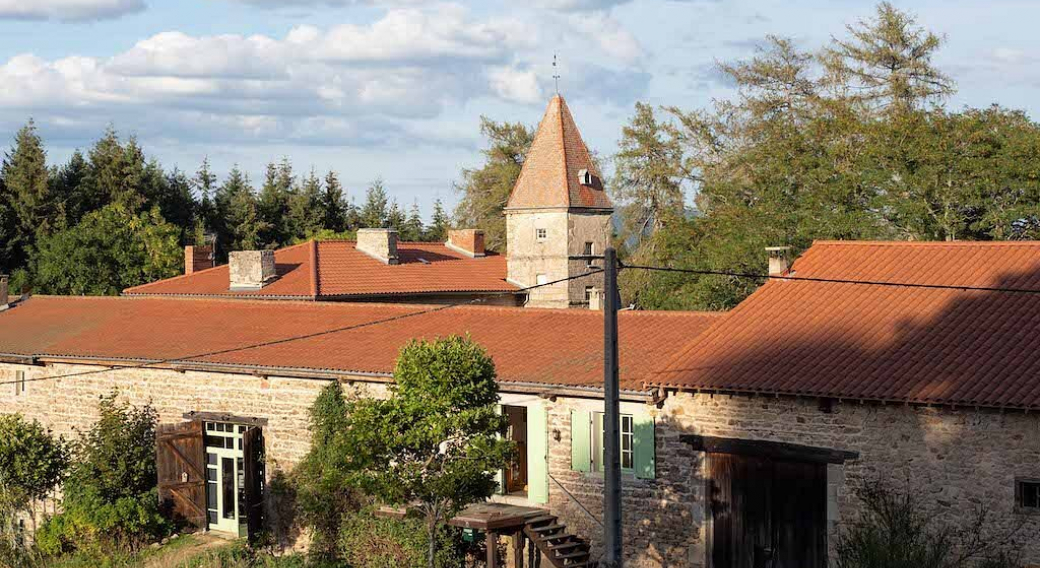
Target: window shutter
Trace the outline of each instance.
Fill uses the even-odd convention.
[[[533,502],[540,503],[547,503],[549,498],[548,459],[548,442],[546,409],[542,403],[528,407],[528,430],[527,434],[528,460],[528,499]]]
[[[582,410],[572,410],[571,415],[571,439],[572,469],[575,471],[586,472],[590,471],[591,460],[590,435],[590,425],[589,412]]]
[[[653,417],[645,415],[638,415],[634,417],[633,448],[633,463],[636,477],[643,479],[654,479],[656,471],[655,464],[655,427]]]
[[[500,495],[504,495],[507,493],[505,479],[505,469],[498,469],[495,476],[497,485],[495,492]],[[499,405],[496,409],[497,414],[501,415],[503,412],[503,407]],[[502,438],[501,434],[496,434],[496,437],[500,439]]]

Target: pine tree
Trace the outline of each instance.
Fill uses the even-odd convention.
[[[296,240],[310,238],[322,230],[324,222],[324,210],[322,206],[322,193],[321,182],[313,168],[309,175],[301,181],[299,185],[290,196],[288,217],[291,239]]]
[[[324,189],[322,193],[320,203],[323,218],[322,223],[324,229],[335,232],[342,232],[347,230],[347,204],[344,199],[343,188],[335,172],[330,170],[325,177]]]
[[[61,229],[73,226],[79,222],[86,213],[84,191],[88,165],[81,152],[77,149],[66,164],[52,172],[51,178],[52,194],[61,210],[59,222]]]
[[[425,240],[433,242],[442,242],[447,240],[447,233],[450,226],[450,222],[441,201],[438,197],[434,202],[431,223],[427,230]]]
[[[260,247],[262,234],[269,228],[260,216],[258,203],[248,179],[236,165],[232,169],[225,182],[218,191],[216,198],[217,209],[223,221],[224,234],[218,236],[219,241],[225,243],[225,251],[254,250]]]
[[[405,240],[414,242],[423,240],[425,230],[418,203],[417,201],[413,201],[408,217],[403,226],[401,237]]]
[[[288,211],[290,198],[293,191],[294,179],[291,163],[284,157],[280,164],[269,163],[265,175],[265,181],[261,189],[259,197],[259,213],[265,227],[264,231],[260,234],[261,243],[267,247],[278,247],[291,240],[291,230],[289,226]]]
[[[46,154],[34,122],[30,119],[27,125],[20,129],[16,135],[13,147],[6,155],[0,173],[4,180],[8,205],[15,219],[15,228],[13,236],[13,262],[20,265],[26,263],[38,237],[48,234],[56,223],[58,210],[52,197],[46,161]]]
[[[391,229],[397,231],[399,235],[404,233],[404,227],[406,220],[406,216],[397,203],[396,199],[392,199],[386,218],[386,226]]]
[[[380,228],[388,226],[388,199],[382,179],[376,179],[369,187],[366,194],[366,201],[359,214],[359,228]]]
[[[214,196],[216,189],[217,177],[211,172],[207,156],[206,156],[191,182],[193,188],[198,195],[198,204],[195,217],[193,221],[196,244],[201,244],[205,233],[218,230],[218,222]]]

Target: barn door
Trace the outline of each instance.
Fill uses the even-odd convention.
[[[160,502],[173,519],[188,523],[200,529],[206,529],[206,502],[205,498],[206,470],[202,422],[191,421],[182,423],[158,425],[156,432],[156,452],[158,480],[158,490]]]
[[[264,445],[261,427],[252,427],[243,432],[243,482],[244,508],[246,516],[247,534],[249,542],[253,543],[259,537],[263,527],[264,457]]]
[[[826,464],[777,460],[769,457],[708,453],[709,493],[712,523],[710,550],[711,568],[819,568],[826,565]]]

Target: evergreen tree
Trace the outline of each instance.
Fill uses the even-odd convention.
[[[462,174],[463,181],[454,188],[463,195],[455,211],[455,217],[460,225],[480,228],[485,231],[486,246],[491,250],[504,250],[506,243],[506,230],[503,209],[515,184],[533,139],[534,131],[520,123],[496,122],[482,116],[481,121],[481,132],[489,144],[483,151],[485,158],[484,165],[477,169],[463,169]]]
[[[292,239],[307,239],[317,234],[323,229],[324,221],[324,210],[322,206],[322,193],[321,182],[313,168],[309,175],[303,179],[290,197],[288,216]]]
[[[284,244],[291,240],[292,234],[288,212],[290,200],[293,192],[294,178],[291,164],[287,158],[283,158],[280,164],[269,163],[265,175],[265,181],[261,189],[258,202],[260,219],[265,227],[259,236],[261,245],[270,248],[275,248]]]
[[[425,240],[432,242],[446,242],[448,229],[450,228],[450,222],[440,199],[436,198],[433,205],[433,213],[431,219],[431,223],[426,232]]]
[[[386,226],[398,232],[399,235],[404,233],[406,218],[405,214],[400,208],[395,198],[391,202],[386,219]]]
[[[89,161],[82,194],[83,211],[93,211],[99,209],[110,203],[120,203],[133,209],[137,209],[146,204],[142,189],[145,173],[145,161],[143,153],[135,139],[131,138],[125,147],[121,144],[115,129],[110,126],[89,152]]]
[[[61,210],[60,217],[60,230],[77,224],[87,212],[84,194],[88,165],[80,150],[76,150],[66,164],[54,170],[51,175],[52,194]]]
[[[15,242],[14,236],[17,230],[17,219],[7,197],[7,189],[2,175],[0,175],[0,273],[10,274],[19,266],[14,254]]]
[[[359,214],[359,228],[379,228],[388,226],[388,199],[382,179],[376,179],[369,187],[366,194],[366,201]]]
[[[423,240],[425,230],[418,203],[417,201],[413,201],[409,214],[403,225],[401,237],[405,240],[414,242]]]
[[[219,225],[214,197],[216,191],[217,177],[211,172],[207,156],[190,182],[198,197],[198,204],[193,222],[195,235],[193,240],[198,244],[202,244],[202,239],[205,233],[211,231],[216,231]],[[218,243],[218,250],[222,243]]]
[[[258,203],[248,179],[236,165],[232,169],[224,183],[217,192],[215,200],[218,213],[222,221],[222,234],[218,234],[218,242],[225,243],[222,256],[231,251],[246,250],[255,250],[261,246],[261,235],[270,229],[267,224],[260,216]]]
[[[16,135],[13,147],[5,156],[0,174],[4,179],[6,200],[15,221],[12,245],[13,264],[25,265],[38,238],[49,233],[56,223],[58,210],[50,190],[49,175],[46,164],[46,154],[34,123],[31,119]]]
[[[324,189],[321,195],[320,204],[322,215],[322,226],[327,230],[335,232],[342,232],[347,230],[347,204],[345,200],[342,186],[335,172],[330,170],[325,176]]]

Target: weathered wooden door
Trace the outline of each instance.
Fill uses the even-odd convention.
[[[527,490],[528,473],[527,466],[527,411],[525,407],[505,406],[504,411],[508,419],[509,426],[507,438],[516,444],[516,453],[505,471],[506,477],[506,487],[508,492],[518,492]]]
[[[769,457],[708,453],[709,493],[712,522],[710,554],[712,568],[823,568],[826,564],[826,464],[778,460]]]
[[[202,422],[191,421],[182,423],[159,425],[156,431],[156,451],[159,499],[164,508],[173,518],[190,524],[200,529],[206,529],[205,473],[206,469]]]
[[[243,478],[244,508],[246,516],[247,531],[248,539],[252,543],[259,537],[263,527],[264,460],[264,445],[261,427],[252,427],[243,432],[243,469],[244,473]]]

